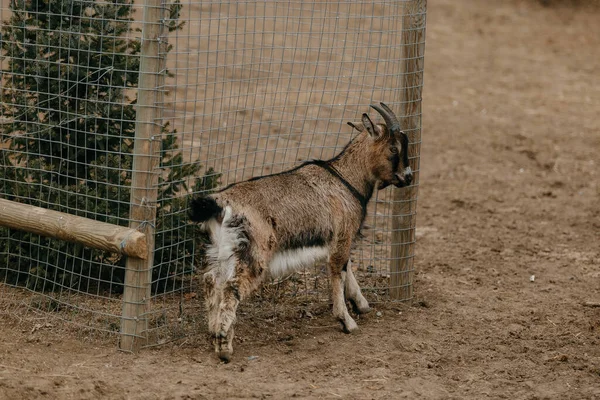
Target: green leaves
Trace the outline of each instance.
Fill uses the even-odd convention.
[[[138,84],[141,45],[132,25],[132,2],[124,0],[98,3],[92,0],[13,0],[11,6],[13,13],[7,21],[2,21],[0,51],[6,69],[2,71],[3,84],[0,93],[0,113],[9,123],[0,124],[1,150],[0,172],[3,177],[0,189],[6,198],[120,225],[128,225],[133,143],[136,116],[134,95]],[[21,282],[36,290],[54,290],[59,287],[88,286],[118,288],[123,279],[124,271],[121,257],[34,235],[2,229],[1,233],[10,245],[0,256],[0,274],[13,283]],[[218,185],[219,175],[210,170],[204,177],[196,178],[202,168],[198,161],[186,161],[179,150],[176,131],[166,124],[162,127],[157,209],[154,281],[167,288],[165,281],[183,271],[190,271],[194,249],[193,240],[185,234],[187,219],[185,196],[192,185],[195,190],[211,190]],[[178,21],[182,6],[178,0],[169,6],[169,17],[165,23],[169,31],[180,29],[184,24]],[[177,260],[167,269],[161,267]]]

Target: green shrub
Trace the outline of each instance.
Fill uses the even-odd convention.
[[[1,27],[1,53],[7,67],[2,73],[2,89],[0,95],[0,111],[5,120],[0,126],[2,146],[0,161],[0,193],[8,199],[124,226],[128,226],[133,140],[135,129],[135,89],[138,85],[141,47],[138,30],[132,28],[132,2],[125,0],[98,3],[94,0],[11,0],[12,15]],[[4,281],[15,284],[25,284],[34,290],[55,290],[67,288],[89,291],[121,291],[124,274],[124,258],[74,244],[2,228],[0,235],[5,238],[0,244],[0,274]],[[169,280],[190,270],[194,246],[187,222],[185,196],[190,180],[196,190],[212,190],[218,183],[219,175],[210,169],[202,178],[193,178],[199,173],[200,163],[185,163],[176,139],[176,132],[167,124],[162,127],[160,171],[158,190],[155,265],[171,265],[167,268],[154,268],[153,279],[155,290],[167,289]],[[169,31],[178,29],[183,25],[177,22],[181,6],[178,0],[170,6]]]

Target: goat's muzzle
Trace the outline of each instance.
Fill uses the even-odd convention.
[[[382,190],[390,185],[394,185],[395,187],[400,188],[410,186],[413,181],[413,175],[409,166],[407,169],[400,173],[395,173],[393,178],[389,181],[380,181],[378,186],[378,190]]]
[[[413,175],[412,171],[410,167],[406,167],[403,172],[397,173],[394,176],[394,178],[392,182],[393,185],[399,188],[410,186],[413,180]]]

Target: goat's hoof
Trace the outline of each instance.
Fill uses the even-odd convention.
[[[229,363],[231,359],[232,354],[230,351],[226,351],[225,350],[217,352],[217,355],[220,360],[225,363]]]
[[[358,306],[354,306],[353,309],[354,310],[356,314],[366,314],[371,312],[372,310],[372,309],[368,304],[365,306],[360,307]]]
[[[373,309],[371,307],[367,306],[362,308],[357,308],[357,313],[360,314],[366,314],[370,313]]]
[[[364,304],[360,307],[356,302],[351,300],[350,303],[354,312],[357,314],[366,314],[371,312],[372,310],[368,303]]]
[[[349,321],[340,321],[342,325],[342,329],[344,333],[349,334],[358,330],[358,326],[354,320],[350,319]]]

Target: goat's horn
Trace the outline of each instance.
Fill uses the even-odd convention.
[[[384,119],[389,131],[393,133],[396,133],[400,131],[400,124],[396,116],[390,108],[382,102],[380,102],[381,108],[377,105],[371,105],[371,107],[377,111]]]

